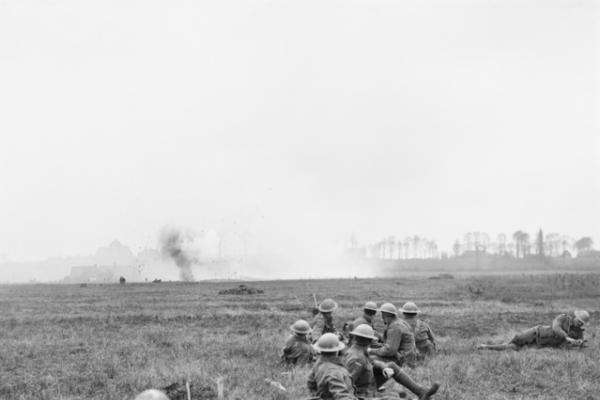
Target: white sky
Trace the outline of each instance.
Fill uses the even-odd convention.
[[[338,239],[356,231],[363,242],[386,236],[425,235],[448,249],[455,238],[470,230],[511,233],[518,229],[589,235],[600,241],[600,143],[598,114],[598,3],[591,1],[349,1],[121,1],[43,1],[5,0],[0,2],[0,252],[15,260],[90,253],[116,237],[134,249],[154,243],[158,230],[167,222],[191,227],[243,230],[284,242],[308,243]]]

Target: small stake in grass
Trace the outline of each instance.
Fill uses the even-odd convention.
[[[225,399],[224,398],[224,383],[223,385],[224,378],[221,376],[220,376],[214,380],[217,386],[217,396],[219,400]]]
[[[186,380],[185,387],[186,385],[187,400],[191,400],[191,392],[190,387],[189,380],[190,379]]]

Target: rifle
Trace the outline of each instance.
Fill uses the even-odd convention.
[[[316,296],[314,293],[312,294],[314,305],[313,309],[311,311],[313,315],[317,315],[319,312],[318,303],[316,297]]]

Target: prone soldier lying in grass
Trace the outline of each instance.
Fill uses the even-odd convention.
[[[539,325],[528,329],[514,336],[510,342],[499,344],[481,344],[476,347],[480,350],[505,350],[509,349],[518,350],[524,347],[532,346],[539,347],[553,347],[582,346],[585,342],[583,337],[584,333],[584,326],[589,320],[589,313],[584,310],[576,310],[567,313],[558,315],[553,321],[551,325]]]

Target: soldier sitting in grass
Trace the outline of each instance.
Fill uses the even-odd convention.
[[[553,320],[552,325],[539,325],[526,330],[514,336],[510,342],[501,344],[479,344],[476,349],[485,350],[505,350],[509,349],[518,350],[526,346],[547,347],[580,346],[583,344],[583,336],[584,326],[589,320],[589,313],[584,310],[576,310],[571,312],[559,315]]]
[[[351,345],[353,338],[350,332],[359,325],[366,324],[370,326],[375,329],[374,323],[374,319],[377,312],[378,311],[376,303],[371,301],[367,301],[363,307],[363,314],[359,317],[353,321],[345,324],[343,329],[344,335],[348,340],[348,345]],[[376,331],[373,332],[378,339],[378,341],[382,341],[382,335]]]
[[[286,341],[281,357],[282,361],[287,364],[296,365],[303,365],[312,362],[314,359],[315,353],[308,337],[311,331],[309,324],[304,320],[297,320],[290,328],[292,334]]]
[[[369,355],[377,358],[385,362],[394,362],[401,366],[405,363],[412,364],[416,358],[416,351],[414,335],[409,325],[403,320],[398,318],[398,313],[396,307],[390,303],[386,303],[381,306],[380,311],[386,327],[384,333],[384,344],[379,348],[368,348]]]
[[[428,324],[417,317],[420,311],[414,302],[407,302],[401,309],[404,319],[410,326],[413,332],[415,339],[415,343],[419,356],[422,357],[433,354],[437,348],[434,336],[431,329]]]
[[[320,354],[310,373],[308,379],[307,384],[312,396],[311,399],[335,400],[358,400],[355,395],[352,380],[348,371],[341,360],[339,354],[345,347],[344,343],[339,340],[338,336],[333,333],[326,333],[320,337],[314,345],[315,350]]]
[[[322,301],[313,311],[314,318],[310,325],[313,331],[312,337],[314,341],[324,334],[327,333],[333,333],[337,335],[340,340],[344,337],[336,329],[333,319],[333,313],[337,308],[337,303],[332,299],[329,298]]]
[[[368,358],[368,347],[377,339],[371,326],[367,324],[361,324],[355,328],[350,334],[353,338],[353,344],[348,350],[344,357],[344,364],[349,372],[354,386],[356,395],[360,398],[368,398],[379,397],[387,399],[397,399],[403,396],[386,385],[382,387],[380,386],[386,381],[391,378],[408,389],[422,400],[426,400],[436,393],[440,385],[435,383],[429,388],[422,387],[412,380],[408,375],[404,373],[396,363],[392,362],[384,362],[380,360]]]

